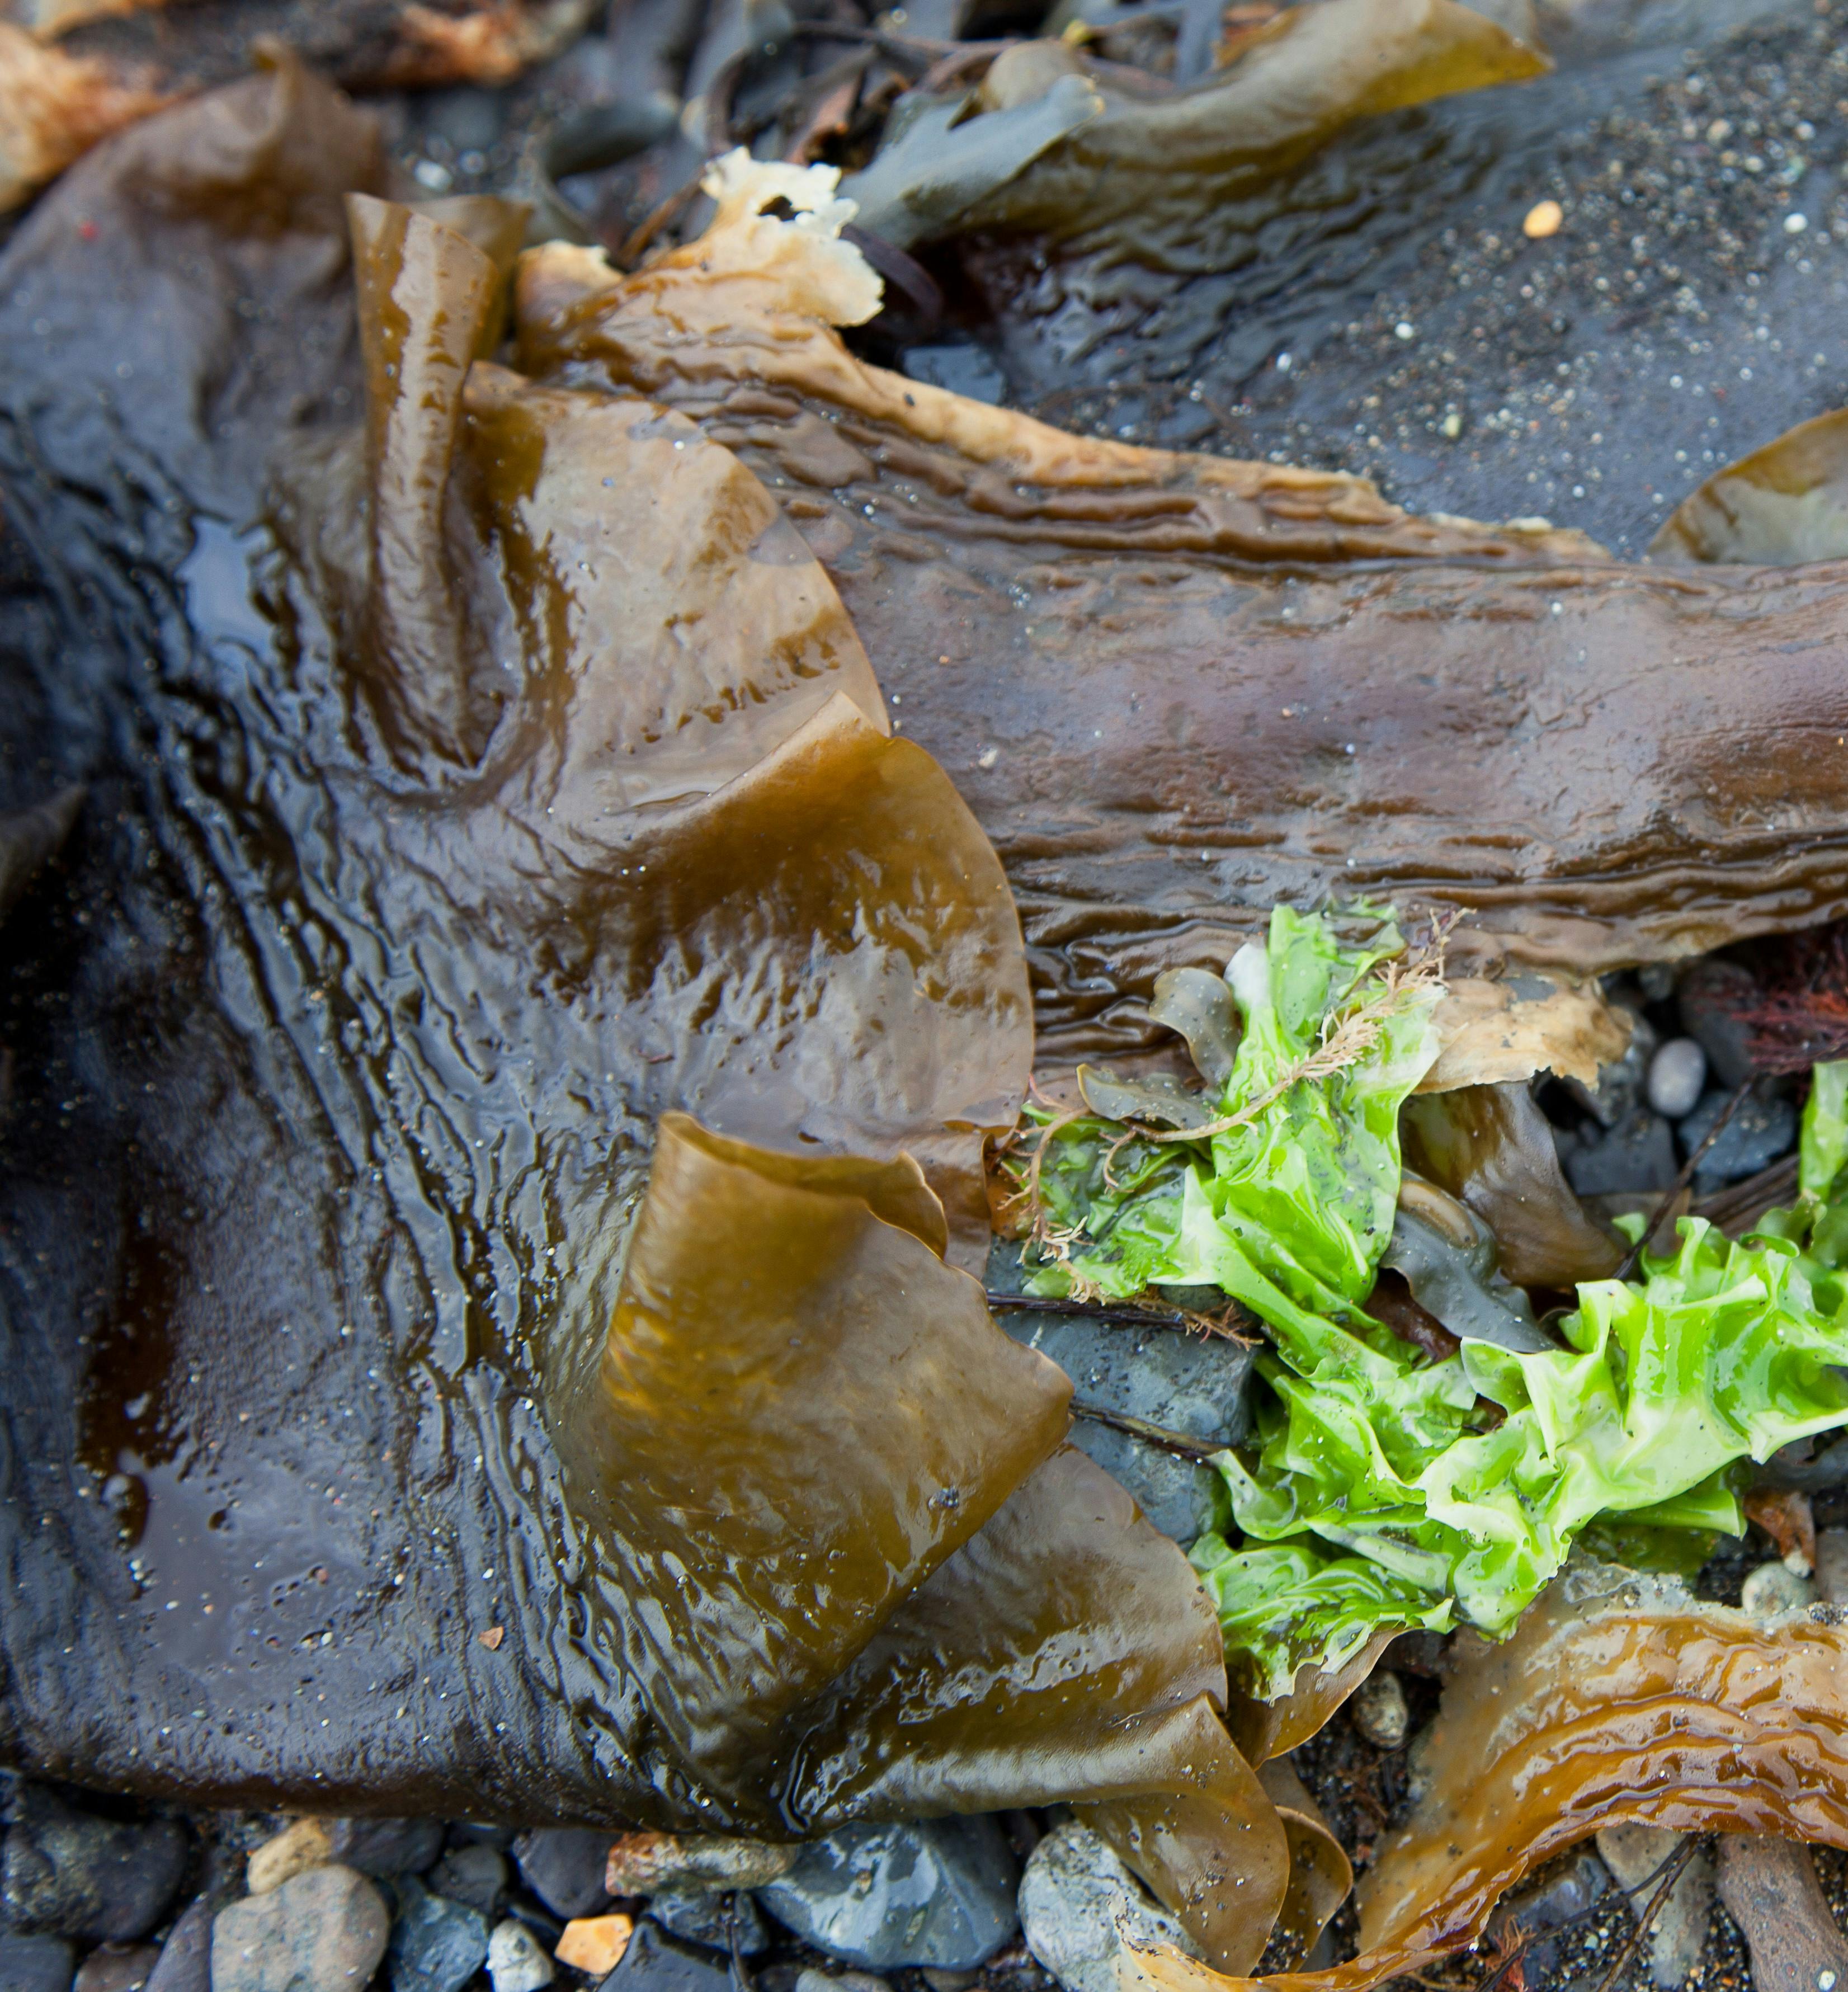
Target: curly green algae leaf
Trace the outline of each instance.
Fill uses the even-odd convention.
[[[1799,1149],[1799,1187],[1804,1196],[1826,1199],[1848,1158],[1848,1061],[1829,1061],[1813,1066],[1811,1094],[1803,1116]]]
[[[1297,1561],[1285,1565],[1272,1550],[1232,1550],[1218,1538],[1203,1538],[1193,1551],[1228,1634],[1270,1696],[1284,1691],[1304,1659],[1335,1666],[1376,1628],[1445,1623],[1452,1598],[1459,1615],[1489,1632],[1506,1629],[1563,1565],[1580,1530],[1601,1517],[1655,1531],[1652,1561],[1675,1560],[1675,1531],[1739,1533],[1744,1525],[1727,1469],[1848,1421],[1848,1311],[1839,1281],[1794,1240],[1761,1234],[1733,1243],[1700,1219],[1688,1219],[1672,1254],[1645,1260],[1642,1281],[1585,1283],[1579,1309],[1560,1324],[1568,1349],[1533,1355],[1471,1342],[1453,1359],[1388,1377],[1377,1365],[1361,1393],[1339,1378],[1308,1383],[1267,1365],[1280,1403],[1267,1416],[1255,1471],[1229,1455],[1221,1464],[1244,1533],[1290,1549]],[[1464,1400],[1472,1391],[1505,1408],[1506,1417],[1486,1431]],[[1456,1423],[1419,1455],[1409,1404],[1435,1435],[1447,1410]],[[1352,1552],[1331,1558],[1301,1540],[1308,1535]],[[1447,1372],[1464,1387],[1447,1398],[1437,1384]]]
[[[1376,1043],[1330,1078],[1292,1085],[1241,1125],[1211,1136],[1208,1157],[1144,1142],[1130,1144],[1119,1164],[1109,1154],[1123,1129],[1094,1118],[1056,1132],[1042,1175],[1042,1199],[1054,1225],[1080,1230],[1092,1243],[1035,1277],[1035,1291],[1063,1291],[1074,1276],[1119,1298],[1153,1284],[1217,1284],[1254,1307],[1284,1338],[1301,1325],[1294,1360],[1312,1362],[1327,1317],[1365,1322],[1358,1312],[1391,1235],[1400,1174],[1397,1110],[1437,1055],[1430,1017],[1441,991],[1410,988],[1384,1006]],[[1368,909],[1376,929],[1364,945],[1345,945],[1331,918],[1275,909],[1267,946],[1242,948],[1227,975],[1245,1019],[1245,1032],[1216,1108],[1222,1120],[1263,1099],[1323,1044],[1324,1032],[1388,993],[1381,967],[1404,950],[1397,928]]]
[[[1221,1284],[1247,1302],[1270,1327],[1276,1347],[1256,1364],[1273,1394],[1258,1414],[1256,1452],[1217,1460],[1246,1548],[1209,1533],[1192,1552],[1250,1690],[1267,1700],[1286,1693],[1305,1663],[1338,1670],[1381,1630],[1469,1622],[1491,1633],[1506,1629],[1562,1567],[1578,1533],[1600,1517],[1649,1530],[1672,1561],[1676,1532],[1740,1533],[1744,1523],[1727,1470],[1848,1419],[1848,1298],[1833,1271],[1833,1213],[1792,1214],[1738,1243],[1691,1219],[1672,1254],[1644,1260],[1642,1281],[1587,1281],[1559,1329],[1567,1346],[1524,1351],[1471,1339],[1450,1359],[1427,1362],[1361,1308],[1389,1233],[1400,1177],[1395,1114],[1419,1074],[1427,1020],[1410,1005],[1390,1017],[1377,1046],[1353,1068],[1294,1086],[1244,1127],[1212,1137],[1211,1164],[1137,1143],[1114,1187],[1083,1200],[1123,1129],[1095,1120],[1052,1131],[1043,1199],[1054,1220],[1096,1241],[1071,1257],[1070,1274],[1114,1292],[1145,1282]],[[1277,912],[1267,951],[1246,950],[1231,974],[1248,1026],[1222,1107],[1258,1098],[1370,987],[1382,955],[1343,950],[1327,921]],[[1820,1073],[1804,1120],[1807,1177],[1833,1182],[1848,1144],[1843,1086]]]

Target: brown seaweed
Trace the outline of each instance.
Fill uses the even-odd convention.
[[[37,312],[87,216],[118,279],[76,339],[21,341],[36,399],[9,404],[5,468],[22,528],[60,521],[42,571],[85,564],[124,630],[79,681],[52,652],[21,671],[46,696],[168,732],[162,752],[94,771],[153,863],[87,853],[74,881],[104,957],[19,1048],[27,1097],[8,1133],[9,1239],[43,1237],[48,1208],[77,1191],[69,1260],[6,1263],[9,1489],[1,1515],[22,1595],[0,1629],[10,1762],[167,1797],[737,1828],[784,1838],[845,1818],[1077,1800],[1229,1968],[1256,1960],[1288,1880],[1284,1827],[1226,1733],[1218,1629],[1192,1571],[1064,1437],[1069,1382],[993,1325],[978,1285],[950,1260],[986,1243],[980,1147],[1017,1114],[1032,1043],[1024,951],[999,861],[940,767],[886,725],[879,688],[831,583],[755,477],[685,418],[631,395],[537,386],[478,356],[500,308],[495,256],[442,222],[384,201],[371,126],[290,63],[138,127],[77,167],[9,253],[9,309]],[[69,1028],[91,1049],[81,1127],[46,1144],[40,1127]],[[148,303],[182,263],[196,315],[149,329]],[[154,507],[107,472],[138,448],[169,482]],[[132,378],[158,337],[165,360],[117,418],[94,380]],[[22,916],[4,932],[32,977],[51,929]],[[148,621],[138,589],[168,574],[187,614]],[[155,1028],[120,1028],[153,985]]]
[[[1042,1058],[1052,1063],[1150,1042],[1145,1006],[1157,974],[1183,965],[1219,969],[1273,905],[1383,893],[1472,910],[1454,945],[1580,972],[1689,954],[1743,936],[1831,918],[1848,903],[1848,805],[1834,743],[1847,726],[1839,568],[1696,571],[1617,564],[1570,534],[1408,517],[1361,479],[1089,440],[888,374],[854,357],[834,328],[863,312],[833,256],[746,265],[753,198],[738,182],[705,239],[624,279],[580,249],[535,251],[522,265],[517,316],[521,366],[537,376],[643,392],[682,409],[757,469],[834,576],[903,731],[941,761],[991,835],[1020,906],[1034,974]]]
[[[1843,1728],[1841,1678],[1848,1659],[1848,1631],[1824,1616],[1792,1612],[1768,1623],[1734,1610],[1698,1603],[1677,1584],[1596,1565],[1574,1565],[1550,1588],[1504,1645],[1461,1634],[1438,1721],[1418,1747],[1424,1789],[1407,1822],[1386,1834],[1358,1891],[1362,1951],[1352,1961],[1321,1972],[1255,1980],[1220,1976],[1171,1950],[1139,1953],[1124,1982],[1176,1992],[1217,1992],[1256,1983],[1285,1992],[1355,1992],[1427,1965],[1479,1936],[1499,1895],[1542,1861],[1607,1827],[1635,1823],[1686,1831],[1760,1832],[1848,1846],[1848,1739]]]
[[[1707,479],[1671,516],[1656,535],[1649,549],[1652,558],[1787,567],[1848,556],[1848,411],[1836,411],[1807,421]]]

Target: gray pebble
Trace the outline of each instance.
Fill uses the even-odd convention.
[[[1648,1103],[1655,1113],[1677,1120],[1689,1114],[1699,1103],[1707,1073],[1707,1056],[1700,1044],[1689,1036],[1669,1039],[1655,1053],[1649,1066],[1647,1087]]]
[[[878,1970],[905,1965],[970,1967],[983,1963],[1013,1936],[1018,1925],[1014,1897],[1019,1868],[995,1820],[981,1815],[908,1823],[850,1826],[806,1847],[790,1871],[759,1891],[761,1905],[796,1934],[847,1963]]]
[[[416,1881],[407,1880],[398,1885],[398,1915],[392,1930],[387,1953],[392,1992],[457,1992],[482,1966],[487,1956],[489,1929],[487,1919],[476,1909],[431,1892]]]
[[[1586,1125],[1578,1144],[1562,1154],[1562,1162],[1573,1189],[1582,1197],[1668,1190],[1676,1181],[1679,1168],[1673,1136],[1668,1121],[1640,1109],[1615,1126],[1600,1134],[1594,1123]]]
[[[510,1918],[496,1925],[491,1934],[487,1952],[487,1967],[494,1992],[537,1992],[553,1981],[556,1968],[553,1960],[526,1924]]]
[[[523,1833],[513,1843],[513,1856],[526,1885],[556,1915],[568,1920],[596,1913],[609,1899],[605,1885],[605,1866],[613,1836],[605,1830],[545,1827]]]
[[[598,1992],[731,1992],[729,1964],[707,1949],[680,1942],[646,1919],[638,1924],[619,1963],[603,1981]],[[792,1992],[802,1975],[783,1966],[782,1992]],[[763,1975],[764,1992],[772,1992],[779,1980],[775,1970]]]
[[[1013,1312],[997,1306],[995,1320],[1010,1335],[1050,1358],[1072,1378],[1079,1398],[1108,1410],[1140,1418],[1195,1438],[1229,1444],[1243,1438],[1247,1425],[1246,1395],[1252,1375],[1253,1351],[1219,1337],[1202,1337],[1168,1327],[1126,1328],[1053,1314]],[[1153,1526],[1175,1540],[1188,1543],[1210,1521],[1218,1479],[1205,1468],[1099,1423],[1081,1419],[1072,1426],[1072,1441],[1128,1489]],[[1023,1281],[1018,1243],[997,1240],[987,1264],[987,1284],[994,1291],[1017,1291]],[[1191,1298],[1222,1306],[1225,1297],[1212,1292]]]
[[[1689,1859],[1674,1884],[1668,1900],[1645,1933],[1652,1981],[1660,1992],[1679,1992],[1700,1960],[1707,1932],[1714,1893],[1714,1870],[1711,1856],[1698,1851]],[[1598,1851],[1621,1885],[1629,1891],[1631,1915],[1641,1921],[1654,1892],[1652,1881],[1679,1850],[1684,1836],[1643,1824],[1603,1828],[1595,1837]]]
[[[162,1948],[159,1959],[148,1980],[148,1992],[210,1992],[210,1953],[213,1910],[205,1901],[195,1902],[178,1918]]]
[[[730,1947],[730,1905],[735,1898],[728,1892],[690,1887],[658,1889],[648,1901],[648,1913],[673,1935],[721,1950]],[[736,1929],[739,1949],[745,1956],[755,1956],[769,1947],[769,1935],[751,1895],[741,1892],[736,1895]]]
[[[1116,1992],[1134,1976],[1130,1948],[1170,1943],[1188,1956],[1198,1956],[1198,1946],[1175,1918],[1154,1903],[1112,1848],[1093,1830],[1072,1821],[1055,1829],[1038,1844],[1028,1861],[1019,1893],[1019,1912],[1026,1943],[1035,1958],[1069,1992]]]
[[[348,1867],[327,1864],[298,1874],[270,1892],[233,1903],[218,1912],[212,1930],[211,1992],[360,1992],[375,1973],[386,1951],[390,1918],[382,1893],[372,1881]]]
[[[160,1819],[141,1825],[118,1824],[76,1810],[39,1786],[22,1786],[15,1801],[15,1820],[0,1853],[0,1907],[9,1926],[19,1932],[53,1934],[90,1941],[125,1941],[141,1938],[162,1919],[177,1892],[187,1858],[187,1837],[177,1823]]]
[[[1741,1609],[1757,1617],[1771,1617],[1788,1610],[1805,1608],[1816,1600],[1816,1586],[1811,1579],[1797,1574],[1780,1561],[1765,1562],[1747,1574],[1741,1587]]]
[[[1758,1173],[1795,1146],[1798,1134],[1796,1111],[1789,1100],[1780,1097],[1762,1097],[1754,1092],[1741,1102],[1696,1168],[1693,1182],[1697,1192],[1705,1192]],[[1679,1131],[1683,1154],[1692,1154],[1732,1096],[1725,1088],[1710,1088],[1696,1109],[1681,1122]]]
[[[477,1844],[455,1847],[444,1855],[427,1878],[434,1893],[475,1909],[491,1921],[497,1917],[509,1886],[510,1872],[505,1857],[492,1846]]]
[[[73,1984],[73,1992],[145,1992],[161,1953],[157,1946],[145,1944],[107,1945],[91,1953],[78,1968]]]
[[[432,1819],[344,1819],[332,1821],[329,1848],[333,1861],[375,1877],[387,1878],[424,1872],[435,1863],[442,1847],[444,1830],[441,1822]]]
[[[1526,1982],[1538,1987],[1563,1982],[1567,1975],[1560,1964],[1561,1946],[1571,1940],[1568,1936],[1548,1936],[1582,1914],[1611,1886],[1611,1876],[1594,1851],[1587,1847],[1577,1849],[1549,1866],[1527,1885],[1505,1897],[1492,1918],[1488,1931],[1492,1942],[1503,1947],[1523,1936],[1539,1939],[1525,1953]]]
[[[1408,1711],[1403,1687],[1397,1675],[1389,1670],[1378,1670],[1355,1690],[1352,1705],[1355,1726],[1366,1741],[1381,1750],[1397,1750],[1405,1743],[1409,1723]]]
[[[74,1946],[65,1939],[43,1935],[0,1936],[0,1986],[7,1992],[70,1992],[75,1961]]]

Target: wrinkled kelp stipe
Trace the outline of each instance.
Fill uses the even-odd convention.
[[[1407,517],[1362,479],[1079,438],[865,364],[832,329],[864,318],[811,230],[771,265],[743,265],[744,217],[724,204],[707,236],[626,278],[585,250],[548,246],[523,261],[516,312],[520,366],[530,375],[624,387],[681,409],[759,472],[834,578],[904,728],[946,767],[996,844],[1021,910],[1035,981],[1040,1059],[1048,1067],[1153,1044],[1145,1007],[1164,970],[1222,967],[1273,907],[1372,895],[1478,909],[1455,947],[1585,973],[1688,953],[1848,911],[1848,812],[1834,743],[1848,728],[1843,571],[1833,565],[1758,572],[1620,565],[1577,535]]]

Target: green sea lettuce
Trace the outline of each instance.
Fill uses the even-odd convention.
[[[1432,1361],[1366,1315],[1363,1305],[1389,1235],[1400,1178],[1396,1111],[1430,1061],[1428,1002],[1414,987],[1351,1066],[1298,1080],[1239,1128],[1159,1146],[1096,1118],[1048,1127],[1042,1199],[1065,1256],[1038,1276],[1123,1296],[1151,1284],[1219,1284],[1248,1305],[1270,1331],[1253,1445],[1217,1458],[1243,1546],[1209,1532],[1191,1550],[1246,1684],[1267,1699],[1286,1692],[1303,1664],[1337,1669],[1379,1630],[1469,1623],[1490,1634],[1505,1630],[1563,1565],[1580,1533],[1594,1523],[1685,1561],[1694,1540],[1744,1528],[1734,1469],[1848,1419],[1848,1288],[1833,1268],[1836,1207],[1820,1202],[1848,1158],[1848,1066],[1819,1068],[1803,1125],[1804,1203],[1734,1242],[1700,1219],[1683,1218],[1671,1250],[1642,1259],[1636,1280],[1586,1281],[1556,1329],[1563,1346],[1530,1353],[1468,1339],[1449,1358]],[[1229,972],[1246,1031],[1219,1107],[1222,1118],[1269,1093],[1362,1005],[1381,1001],[1390,928],[1361,950],[1342,946],[1327,919],[1278,912],[1265,951],[1244,950]]]

